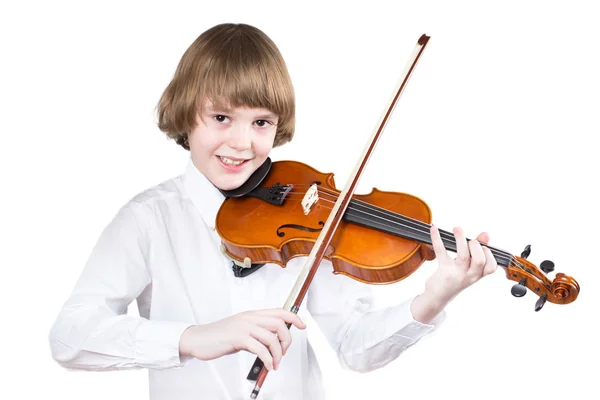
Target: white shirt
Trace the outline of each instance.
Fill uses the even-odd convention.
[[[54,359],[64,367],[92,370],[147,368],[149,372],[150,396],[151,400],[248,399],[254,384],[245,378],[257,356],[243,351],[210,361],[179,358],[179,340],[183,331],[192,324],[206,324],[247,310],[283,307],[306,257],[293,258],[284,269],[276,264],[267,264],[249,276],[240,278],[234,276],[230,262],[219,251],[220,239],[214,228],[215,217],[225,197],[195,168],[191,158],[185,173],[140,193],[123,206],[101,234],[72,293],[51,329],[49,340]],[[386,365],[442,322],[445,316],[443,312],[430,324],[423,324],[413,319],[410,309],[411,299],[397,306],[372,312],[373,303],[369,286],[344,276],[333,274],[331,263],[323,260],[298,314],[301,318],[309,313],[338,354],[341,366],[360,371],[369,371]],[[269,373],[258,398],[266,400],[324,399],[320,368],[304,331],[291,326],[292,342],[278,369]],[[127,315],[127,307],[135,299],[141,316]]]

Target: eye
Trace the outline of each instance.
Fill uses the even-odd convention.
[[[264,120],[258,120],[254,123],[259,127],[264,127],[269,125],[273,125],[270,121]]]
[[[221,114],[218,114],[213,117],[216,121],[223,123],[227,122],[228,119],[229,121],[229,117],[226,116]]]

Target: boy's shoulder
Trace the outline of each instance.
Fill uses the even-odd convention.
[[[160,182],[134,194],[119,207],[113,216],[110,224],[116,224],[122,229],[133,229],[147,232],[154,230],[156,226],[155,222],[165,216],[170,216],[174,214],[180,214],[188,209],[191,202],[184,189],[183,180],[183,175],[178,175]]]
[[[139,192],[132,197],[130,199],[125,206],[132,209],[153,208],[158,204],[171,202],[180,203],[183,198],[186,197],[183,187],[183,174],[178,175],[160,182]]]

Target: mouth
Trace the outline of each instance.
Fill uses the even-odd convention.
[[[217,158],[222,162],[220,163],[229,169],[233,168],[237,169],[242,167],[244,165],[249,161],[251,160],[247,159],[243,159],[232,157],[217,156]]]

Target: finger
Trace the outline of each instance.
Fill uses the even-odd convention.
[[[476,239],[478,241],[481,243],[485,243],[485,244],[489,243],[489,235],[487,232],[483,232],[479,234]]]
[[[271,354],[265,345],[256,339],[252,337],[247,337],[247,338],[244,344],[244,348],[248,351],[254,354],[260,358],[266,368],[270,371],[273,369],[273,360]]]
[[[283,320],[276,320],[272,327],[271,326],[272,331],[276,332],[277,336],[282,348],[283,354],[285,355],[292,341],[292,337],[289,329],[286,324]]]
[[[454,227],[453,232],[455,237],[457,250],[457,255],[456,260],[461,263],[464,268],[468,267],[470,262],[471,255],[470,254],[469,247],[462,229],[459,227]]]
[[[276,333],[284,354],[286,353],[287,349],[291,343],[292,339],[291,334],[284,320],[276,317],[266,316],[262,315],[258,315],[253,318],[252,323],[253,323],[274,333]]]
[[[280,343],[278,339],[273,332],[270,331],[259,326],[254,326],[250,333],[252,337],[260,342],[269,349],[270,354],[272,358],[273,364],[273,369],[278,369],[278,367],[282,357],[282,348]]]
[[[486,263],[486,256],[484,252],[480,243],[476,240],[469,240],[468,244],[471,256],[469,268],[469,275],[477,277],[481,277],[483,272],[483,268]]]
[[[439,229],[431,224],[430,233],[433,248],[437,259],[440,260],[448,259],[449,257],[440,235]]]
[[[264,315],[275,317],[281,319],[287,323],[291,324],[300,329],[305,329],[306,327],[305,323],[302,321],[298,315],[294,313],[280,308],[275,309],[263,310],[259,312]]]
[[[484,267],[483,273],[483,277],[484,276],[488,275],[496,271],[498,266],[497,261],[493,254],[489,248],[485,246],[482,246],[483,250],[486,255],[486,263]]]

